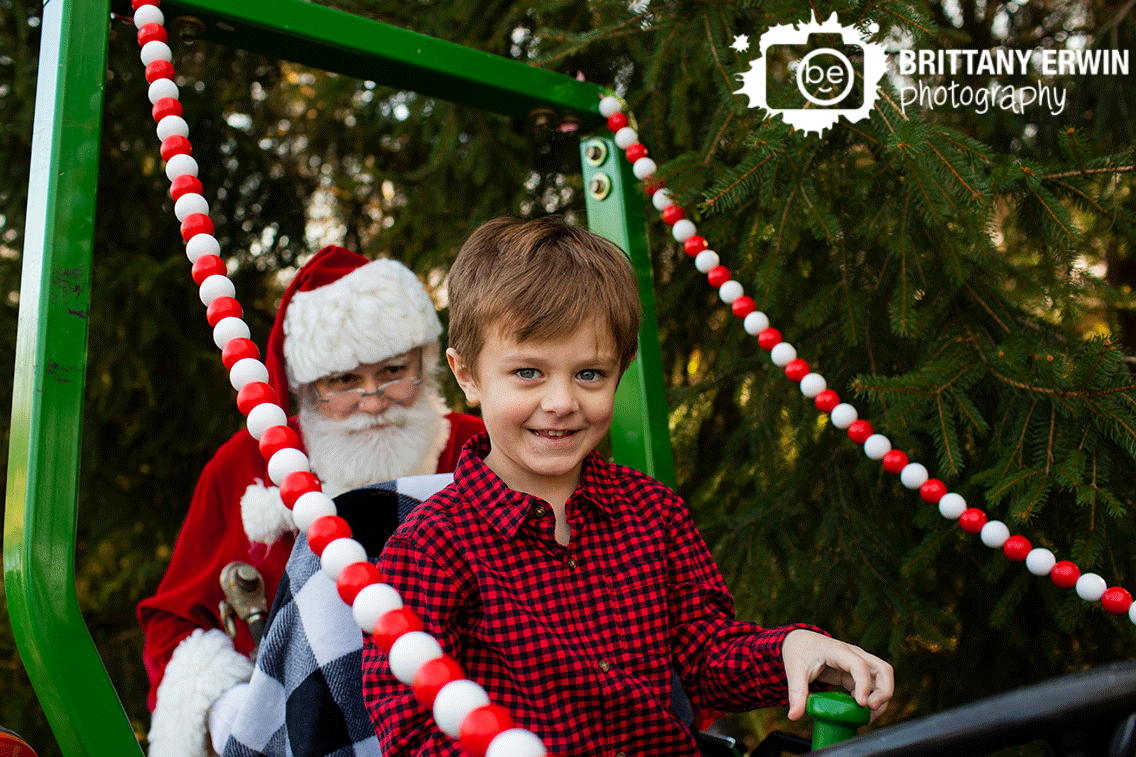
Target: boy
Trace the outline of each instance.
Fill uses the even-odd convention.
[[[640,313],[634,273],[618,248],[588,231],[548,218],[525,222],[504,218],[486,223],[463,245],[450,276],[450,367],[470,403],[480,404],[487,431],[466,443],[452,484],[422,505],[387,543],[378,565],[448,655],[524,728],[542,737],[550,755],[699,755],[695,739],[670,709],[672,667],[696,706],[730,711],[788,703],[792,720],[803,715],[809,680],[842,685],[879,715],[893,692],[893,673],[886,661],[801,626],[768,629],[733,620],[732,599],[684,504],[669,488],[634,470],[606,463],[594,449],[611,425],[616,385],[636,353]],[[385,755],[463,755],[461,745],[440,731],[411,691],[392,677],[386,655],[368,639],[363,658],[363,695]]]

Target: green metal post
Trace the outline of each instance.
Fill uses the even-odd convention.
[[[64,755],[141,755],[141,750],[80,613],[73,579],[81,416],[86,362],[87,319],[109,7],[109,0],[53,0],[44,4],[21,288],[4,531],[4,562],[6,598],[21,659]]]
[[[670,486],[674,485],[674,470],[662,369],[651,263],[646,241],[643,200],[635,190],[637,181],[629,165],[610,137],[593,137],[582,141],[581,150],[588,222],[590,228],[620,246],[629,256],[637,274],[643,311],[637,359],[624,375],[616,396],[616,413],[611,432],[613,454],[616,461],[641,471]]]

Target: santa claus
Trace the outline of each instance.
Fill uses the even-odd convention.
[[[371,260],[339,247],[326,247],[302,267],[284,294],[268,343],[265,362],[279,402],[287,411],[289,391],[298,399],[299,411],[288,423],[299,435],[312,467],[330,496],[363,485],[414,474],[452,472],[463,442],[485,428],[478,418],[446,411],[435,375],[439,363],[441,326],[431,300],[413,273],[395,260]],[[260,570],[269,602],[275,594],[295,538],[291,515],[271,482],[256,440],[244,429],[225,442],[203,470],[166,573],[155,595],[138,604],[138,617],[145,633],[144,659],[151,685],[148,702],[151,712],[150,757],[187,757],[208,754],[208,717],[223,696],[236,697],[253,670],[249,657],[255,641],[242,623],[233,639],[222,629],[220,572],[231,561],[245,561]]]

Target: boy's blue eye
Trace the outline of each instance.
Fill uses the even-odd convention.
[[[577,374],[583,381],[596,381],[603,377],[603,372],[595,369],[586,369]]]
[[[518,377],[525,380],[536,378],[537,373],[536,369],[528,368],[519,369],[515,372]]]

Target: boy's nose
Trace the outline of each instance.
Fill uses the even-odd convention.
[[[578,403],[575,393],[567,382],[552,381],[543,396],[541,407],[546,412],[561,416],[570,414],[578,408]]]

